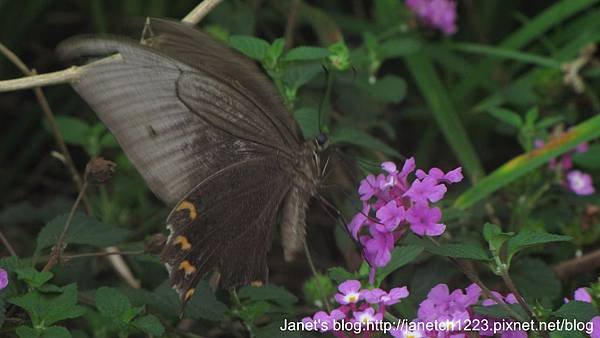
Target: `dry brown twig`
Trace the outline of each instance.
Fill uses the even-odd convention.
[[[121,55],[117,54],[80,67],[74,66],[60,71],[43,74],[39,74],[33,69],[29,69],[20,59],[17,55],[0,43],[0,52],[27,76],[22,78],[0,81],[0,92],[28,89],[33,89],[37,99],[52,129],[53,134],[65,163],[79,191],[79,195],[74,205],[60,237],[54,250],[58,250],[56,255],[53,254],[51,259],[43,269],[48,270],[59,261],[64,245],[64,239],[74,212],[82,200],[88,214],[91,214],[92,210],[85,197],[85,191],[88,183],[82,181],[74,164],[71,157],[47,100],[40,87],[57,84],[68,83],[76,81],[86,68],[102,63],[111,62],[116,62],[122,59]],[[122,278],[132,287],[139,288],[139,282],[134,277],[131,271],[123,259],[118,253],[118,249],[114,247],[104,249],[112,265]],[[196,24],[223,0],[204,0],[189,13],[182,21],[191,24]]]
[[[113,62],[123,60],[119,53],[111,56],[94,62],[87,65],[79,66],[75,66],[59,71],[20,78],[10,80],[0,81],[0,92],[6,92],[33,88],[37,87],[68,83],[76,81],[86,69],[98,63]],[[182,19],[183,22],[195,25],[201,21],[210,11],[224,0],[204,0]],[[29,70],[26,66],[25,69]]]

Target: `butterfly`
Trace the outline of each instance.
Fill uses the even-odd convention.
[[[302,248],[305,232],[305,217],[310,198],[316,194],[320,169],[320,150],[328,140],[322,134],[314,140],[305,140],[297,123],[287,110],[273,85],[254,62],[189,25],[164,19],[148,19],[141,41],[119,37],[76,37],[63,42],[56,51],[65,59],[100,57],[119,54],[117,61],[89,63],[81,77],[71,85],[90,106],[116,138],[127,156],[141,174],[150,189],[172,209],[165,223],[170,233],[160,257],[169,272],[171,284],[178,293],[183,305],[190,300],[199,280],[208,277],[216,287],[226,288],[266,281],[268,276],[267,256],[279,222],[285,259],[289,260]]]

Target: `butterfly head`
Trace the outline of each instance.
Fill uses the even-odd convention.
[[[329,140],[327,135],[323,133],[321,133],[315,137],[315,140],[317,151],[320,151],[318,152],[325,150],[329,145]]]

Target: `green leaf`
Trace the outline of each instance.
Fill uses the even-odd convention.
[[[385,154],[391,156],[400,157],[400,155],[397,151],[378,139],[363,131],[349,127],[340,127],[334,131],[331,137],[332,144],[337,143],[344,143],[351,144],[367,148],[373,150],[380,151]]]
[[[460,258],[466,259],[488,261],[490,258],[485,250],[478,245],[472,244],[461,243],[459,244],[440,244],[439,246],[433,245],[428,245],[426,248],[427,251],[434,254],[447,257]]]
[[[497,119],[510,125],[518,129],[523,126],[523,121],[521,117],[516,113],[507,109],[498,107],[489,107],[487,109],[491,115]]]
[[[535,300],[548,300],[552,301],[560,296],[561,285],[553,271],[546,263],[539,259],[534,259],[529,258],[516,261],[511,265],[510,274],[517,288],[523,295],[530,304]]]
[[[474,312],[482,315],[487,317],[498,318],[511,318],[511,314],[507,311],[503,305],[495,304],[488,306],[474,306],[473,308]],[[511,310],[515,312],[522,318],[527,318],[527,315],[519,304],[506,304]]]
[[[376,280],[376,284],[380,285],[387,276],[395,271],[400,268],[408,264],[416,259],[423,250],[423,246],[413,245],[405,245],[403,246],[399,246],[394,249],[391,255],[391,258],[388,264],[382,268],[377,270]]]
[[[437,123],[438,128],[440,129],[455,155],[469,175],[476,177],[480,177],[484,172],[478,156],[456,111],[447,91],[437,73],[430,58],[424,50],[426,48],[421,48],[420,50],[405,57],[405,61],[423,96]]]
[[[310,336],[303,335],[299,332],[290,330],[282,331],[280,328],[283,322],[279,321],[277,322],[273,322],[259,328],[257,328],[255,332],[256,338],[271,338],[275,337],[286,338],[305,338]]]
[[[565,304],[564,304],[557,310],[553,312],[553,315],[558,317],[563,318],[570,320],[575,320],[583,322],[587,322],[591,320],[594,316],[598,315],[598,311],[592,303],[577,301],[571,301]]]
[[[43,338],[72,338],[71,334],[67,328],[58,326],[50,326],[45,329],[40,337]]]
[[[493,57],[518,61],[552,69],[560,69],[562,63],[551,58],[507,48],[493,46],[489,46],[471,43],[456,43],[451,45],[451,48],[461,51],[470,53],[487,55]]]
[[[418,40],[411,38],[393,38],[385,41],[380,44],[379,49],[379,53],[381,58],[385,60],[386,59],[399,57],[403,56],[408,55],[415,52],[419,49],[421,44]]]
[[[589,145],[588,151],[583,153],[575,153],[572,157],[573,161],[576,165],[584,168],[589,169],[595,170],[600,169],[600,144]]]
[[[328,49],[331,53],[329,59],[334,68],[341,71],[346,70],[350,67],[351,63],[350,62],[350,52],[347,46],[343,40],[335,43],[329,46]]]
[[[293,114],[294,117],[300,126],[303,133],[304,138],[306,139],[317,136],[320,132],[318,122],[318,110],[312,107],[303,107],[294,111]]]
[[[298,301],[297,297],[282,287],[271,284],[267,284],[259,287],[249,286],[245,286],[241,288],[238,292],[239,298],[243,301],[272,301],[281,305],[284,306],[292,305]]]
[[[71,144],[79,145],[83,146],[87,144],[87,139],[91,131],[91,127],[84,121],[78,118],[67,116],[57,116],[56,121],[58,128],[62,135],[66,143]]]
[[[483,234],[484,238],[489,244],[490,249],[498,254],[502,246],[508,239],[514,235],[512,232],[508,233],[504,233],[499,226],[490,223],[486,223],[483,228]]]
[[[116,289],[107,287],[100,287],[96,292],[95,298],[96,306],[101,314],[107,317],[112,318],[122,318],[125,313],[132,308],[132,306],[128,298],[126,297]]]
[[[281,38],[275,40],[270,46],[263,60],[263,63],[267,69],[274,69],[277,64],[279,59],[283,52],[285,44],[285,40]]]
[[[163,326],[160,322],[155,316],[151,315],[145,315],[147,316],[140,317],[134,320],[132,324],[137,328],[143,331],[148,334],[156,336],[162,336],[165,330]]]
[[[265,58],[270,47],[270,45],[267,41],[251,36],[234,35],[230,37],[229,42],[231,46],[244,54],[249,57],[256,60],[261,61]]]
[[[36,330],[31,327],[25,326],[18,326],[15,331],[19,338],[39,338],[40,336]]]
[[[290,50],[285,56],[283,60],[286,61],[306,61],[319,60],[327,57],[332,53],[327,49],[319,47],[305,46],[300,46]]]
[[[127,230],[100,222],[94,218],[80,214],[75,214],[65,237],[65,242],[71,244],[77,244],[88,245],[96,247],[105,247],[117,244],[125,240],[129,234]],[[34,255],[38,256],[42,249],[53,246],[62,232],[68,216],[67,214],[62,214],[47,223],[45,227],[38,234],[36,251]]]
[[[573,238],[569,236],[550,234],[549,233],[534,231],[530,229],[524,229],[512,238],[508,239],[507,244],[507,250],[508,262],[510,262],[510,259],[519,251],[532,246],[548,243],[555,242],[568,241]]]
[[[454,206],[462,210],[465,210],[497,190],[509,184],[540,166],[545,164],[552,158],[554,158],[576,147],[580,143],[591,140],[600,136],[600,116],[595,116],[587,120],[570,129],[559,137],[547,143],[542,147],[516,157],[503,165],[487,176],[478,181],[476,185],[472,187],[458,197]]]
[[[286,67],[282,80],[286,85],[294,90],[296,90],[302,86],[310,81],[323,71],[322,65],[310,63],[308,64],[292,64]]]
[[[77,305],[77,287],[75,283],[64,286],[64,293],[57,295],[51,295],[43,294],[36,290],[31,291],[24,295],[11,298],[10,302],[24,309],[29,315],[34,325],[50,325],[61,320],[79,317],[85,312],[85,308]]]
[[[385,103],[397,103],[401,102],[404,98],[406,94],[406,85],[405,81],[401,78],[397,76],[393,75],[386,75],[386,76],[378,80],[373,84],[365,84],[361,86],[364,90],[368,92],[373,98],[380,102]]]
[[[32,288],[40,288],[44,284],[50,280],[53,276],[52,272],[48,271],[44,271],[40,272],[32,267],[24,267],[16,270],[17,275],[19,279],[24,281]]]
[[[328,274],[330,278],[338,283],[340,283],[347,280],[356,279],[356,275],[352,273],[341,267],[333,267],[328,269]]]

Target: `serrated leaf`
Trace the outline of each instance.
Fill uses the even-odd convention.
[[[239,314],[242,319],[246,322],[253,322],[258,318],[268,313],[272,306],[271,304],[266,301],[258,301],[248,304],[244,305],[242,309],[239,310]]]
[[[543,261],[539,259],[526,258],[515,262],[511,267],[510,274],[517,288],[529,302],[545,299],[552,301],[560,296],[561,286],[559,281],[551,268]]]
[[[105,316],[111,318],[121,318],[126,312],[132,308],[132,306],[128,298],[124,296],[121,292],[113,288],[105,287],[100,287],[96,292],[95,298],[96,306],[100,313]]]
[[[235,35],[230,37],[229,42],[230,46],[231,46],[247,56],[255,60],[262,61],[265,57],[271,45],[267,41],[251,36]]]
[[[591,320],[594,316],[598,315],[598,311],[592,303],[577,301],[571,301],[565,304],[564,304],[557,310],[553,312],[554,316],[571,320],[575,319],[575,320],[583,322],[587,322]]]
[[[347,280],[356,279],[356,277],[354,273],[349,272],[345,269],[341,267],[333,267],[328,269],[328,274],[331,279],[339,283],[340,283]]]
[[[514,112],[504,108],[496,107],[488,107],[488,112],[497,119],[501,121],[518,129],[523,126],[523,121],[520,115]]]
[[[40,337],[41,338],[72,338],[71,334],[67,328],[58,326],[52,326],[45,328],[45,329],[43,333]]]
[[[378,285],[390,274],[396,270],[408,264],[418,257],[423,250],[423,246],[413,245],[406,245],[404,246],[399,246],[394,249],[391,255],[391,258],[387,265],[382,268],[377,270],[376,280]]]
[[[479,246],[474,244],[460,243],[455,244],[441,244],[438,246],[434,245],[430,245],[426,246],[426,250],[431,253],[442,256],[448,257],[478,260],[486,261],[490,259],[487,252]]]
[[[329,56],[332,53],[327,49],[319,47],[305,46],[300,46],[290,50],[285,56],[284,59],[286,61],[306,61],[317,60],[322,59]]]
[[[50,325],[61,320],[79,317],[85,312],[85,308],[77,305],[77,287],[75,283],[64,286],[64,293],[57,295],[51,295],[43,294],[36,290],[31,291],[24,295],[11,298],[10,302],[24,309],[29,315],[34,325],[38,325],[42,323],[45,325]]]
[[[349,127],[341,127],[332,132],[331,139],[332,143],[346,143],[355,145],[378,151],[391,156],[400,157],[400,155],[397,151],[386,144],[382,141],[361,130],[356,129]]]
[[[483,234],[484,238],[489,244],[489,248],[494,251],[498,254],[503,245],[508,239],[514,235],[512,232],[508,233],[504,233],[499,226],[491,223],[485,223],[483,230]]]
[[[297,302],[297,297],[282,287],[270,284],[267,284],[259,287],[249,286],[245,286],[241,288],[238,292],[239,298],[243,301],[272,301],[277,303],[283,306],[288,306],[293,304]]]
[[[43,272],[38,271],[32,267],[24,267],[16,270],[17,275],[19,279],[25,281],[30,287],[35,288],[39,288],[53,277],[53,273],[49,271],[41,271]]]
[[[298,332],[289,330],[282,331],[280,328],[283,322],[274,322],[266,325],[255,330],[255,334],[256,338],[271,338],[275,337],[286,338],[301,338],[306,337]]]
[[[39,338],[39,335],[37,331],[31,327],[25,326],[18,326],[15,331],[19,338]]]
[[[57,116],[55,119],[59,129],[66,143],[71,144],[80,145],[82,146],[87,144],[87,139],[91,131],[90,126],[84,121],[80,119],[74,117],[66,116]]]
[[[404,98],[406,94],[406,82],[400,77],[392,75],[387,75],[372,84],[365,84],[361,87],[376,100],[383,103],[400,103]]]
[[[143,331],[148,334],[156,336],[162,336],[164,333],[164,327],[156,317],[152,315],[145,315],[147,316],[140,317],[134,320],[132,324],[137,328]]]
[[[294,117],[300,126],[303,133],[304,138],[306,139],[317,136],[320,132],[318,122],[318,113],[317,109],[310,107],[303,107],[292,112]]]
[[[79,214],[75,214],[66,235],[65,240],[66,243],[88,245],[96,247],[105,247],[117,244],[125,240],[129,234],[129,231],[124,229],[100,222],[94,218]],[[34,256],[37,256],[44,249],[53,246],[63,230],[65,224],[68,217],[67,213],[56,217],[45,225],[38,235],[36,251]]]
[[[512,238],[508,239],[507,244],[507,249],[508,261],[510,262],[512,256],[519,251],[532,246],[548,243],[555,242],[568,241],[572,239],[572,236],[559,235],[551,234],[543,232],[539,232],[528,229],[524,229]]]

